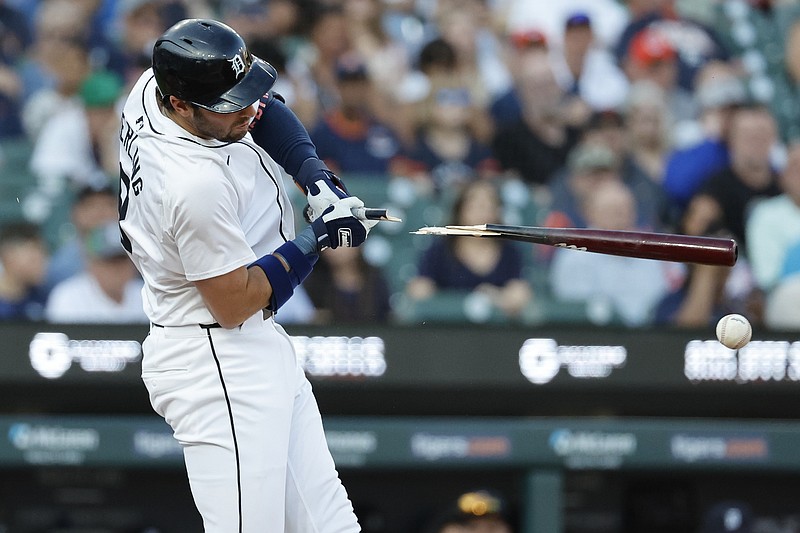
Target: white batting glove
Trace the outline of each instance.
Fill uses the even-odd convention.
[[[369,232],[378,222],[377,220],[362,219],[355,216],[353,210],[364,206],[363,201],[356,197],[349,197],[338,200],[323,211],[322,216],[313,221],[311,225],[317,239],[318,251],[325,248],[350,247],[356,247],[361,245],[366,239]]]
[[[306,189],[308,205],[304,214],[307,221],[312,222],[321,216],[326,209],[341,199],[351,197],[344,184],[321,160],[310,158],[304,162],[295,179]]]

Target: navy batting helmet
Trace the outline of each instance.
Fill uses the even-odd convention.
[[[244,41],[232,28],[218,21],[201,19],[187,19],[177,23],[170,28],[156,41],[153,51],[152,65],[158,87],[164,97],[171,95],[217,113],[230,113],[239,111],[257,100],[271,88],[278,76],[273,66],[249,53]]]

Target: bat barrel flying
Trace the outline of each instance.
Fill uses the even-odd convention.
[[[472,226],[446,226],[442,228],[422,228],[415,233],[446,235],[466,235],[479,237],[502,238],[545,245],[613,255],[667,261],[727,266],[733,266],[738,258],[738,250],[736,242],[731,239],[648,232],[573,228],[551,228],[493,224]]]

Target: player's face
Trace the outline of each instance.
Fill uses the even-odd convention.
[[[202,108],[193,108],[193,112],[189,120],[191,128],[197,136],[208,139],[216,139],[223,142],[234,142],[243,138],[248,131],[250,123],[255,116],[256,110],[254,106],[249,106],[238,112],[224,114],[212,112]]]

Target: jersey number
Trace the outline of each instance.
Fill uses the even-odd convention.
[[[118,210],[120,223],[126,218],[130,198],[131,180],[129,176],[122,170],[122,166],[120,164],[120,194],[118,204]],[[123,246],[128,253],[132,253],[132,245],[129,238],[122,229],[121,224],[120,225],[121,242]],[[139,177],[136,181],[141,181]]]

